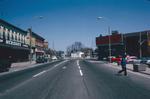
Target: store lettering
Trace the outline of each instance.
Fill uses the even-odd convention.
[[[6,44],[14,45],[19,46],[21,46],[21,43],[12,41],[6,40]]]

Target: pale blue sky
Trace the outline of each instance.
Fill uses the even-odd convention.
[[[56,50],[65,50],[67,46],[71,44],[76,41],[80,41],[86,46],[90,47],[94,45],[95,37],[100,35],[99,34],[107,35],[107,27],[110,26],[113,30],[117,30],[123,33],[130,32],[146,30],[150,30],[150,1],[146,0],[0,0],[0,17],[9,22],[23,29],[27,29],[27,28],[32,26],[34,32],[35,32],[47,39],[49,42],[50,47],[52,47],[52,42],[54,41]],[[104,17],[104,19],[99,21],[96,19],[99,15],[100,16]],[[38,19],[37,16],[42,16],[45,18],[41,19]]]

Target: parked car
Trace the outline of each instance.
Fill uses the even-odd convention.
[[[52,60],[57,60],[57,57],[56,56],[52,56]]]
[[[146,65],[150,66],[150,57],[143,57],[141,61],[141,63],[146,64]]]
[[[133,62],[133,64],[147,64],[147,66],[149,61],[150,63],[150,58],[144,57],[140,58],[142,59],[135,59]]]
[[[127,63],[133,63],[136,59],[137,61],[137,57],[135,56],[127,56],[126,59],[127,59]]]
[[[11,66],[11,61],[8,59],[0,59],[0,72],[8,71]]]
[[[36,59],[36,63],[42,63],[47,62],[47,59],[44,57],[41,56]]]
[[[122,58],[120,57],[112,57],[111,60],[111,62],[120,62]]]

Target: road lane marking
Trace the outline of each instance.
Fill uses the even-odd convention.
[[[80,66],[79,61],[78,59],[77,61],[77,65],[81,76],[83,76],[83,73]]]
[[[77,66],[79,66],[79,60],[77,60]]]
[[[82,70],[78,70],[80,71],[80,75],[83,76]]]
[[[65,66],[63,67],[62,68],[62,69],[66,69],[66,66]]]
[[[34,75],[33,78],[37,77],[47,72],[48,71],[50,71],[55,68],[64,63],[68,61],[67,59],[66,61],[64,61],[60,63],[55,65],[51,68],[47,70],[45,70],[41,72]]]
[[[45,70],[41,72],[34,75],[33,77],[37,77],[45,73],[46,71]]]

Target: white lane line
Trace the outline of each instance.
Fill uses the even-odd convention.
[[[83,76],[83,75],[79,62],[79,60],[77,60],[77,65],[81,76]]]
[[[34,75],[33,77],[37,77],[45,73],[46,71],[45,70],[41,72]]]
[[[77,60],[77,66],[79,66],[79,60]]]
[[[33,78],[37,77],[47,72],[48,71],[50,71],[55,68],[64,63],[68,61],[67,59],[66,61],[64,61],[58,64],[54,65],[55,66],[47,70],[45,70],[41,72],[34,75]]]
[[[78,67],[80,69],[81,69],[79,65]]]
[[[82,70],[78,70],[80,71],[80,75],[83,76]]]
[[[62,68],[62,69],[66,69],[66,66],[65,66],[63,67]]]

